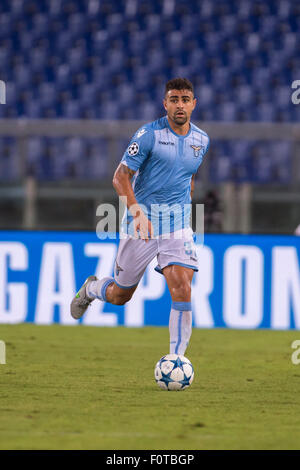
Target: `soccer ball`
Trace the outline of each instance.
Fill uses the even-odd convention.
[[[161,389],[167,390],[178,391],[183,390],[189,387],[193,381],[194,377],[194,370],[192,365],[190,361],[186,357],[182,355],[173,354],[169,354],[162,357],[156,364],[154,373],[156,382]]]

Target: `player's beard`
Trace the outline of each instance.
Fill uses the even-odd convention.
[[[186,113],[184,112],[183,111],[183,115],[178,116],[177,113],[174,113],[173,117],[173,121],[178,125],[183,125],[187,122],[188,118]]]

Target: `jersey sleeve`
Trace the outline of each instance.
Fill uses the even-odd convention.
[[[210,144],[210,137],[209,139],[208,135],[206,135],[206,143],[203,154],[203,159],[206,154],[209,148]]]
[[[152,129],[146,127],[142,127],[135,133],[130,142],[122,158],[121,162],[127,166],[133,171],[137,171],[148,157],[153,147],[154,141],[154,133]]]

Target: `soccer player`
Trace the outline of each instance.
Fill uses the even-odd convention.
[[[71,306],[72,318],[79,319],[93,300],[97,299],[119,305],[123,305],[131,299],[147,266],[156,256],[158,265],[155,269],[165,277],[172,299],[169,321],[170,343],[170,353],[184,354],[188,345],[192,330],[191,285],[194,271],[198,271],[197,258],[190,221],[191,198],[194,186],[194,176],[209,146],[209,136],[189,121],[196,104],[192,82],[184,78],[174,78],[166,83],[165,94],[163,104],[167,115],[143,126],[135,133],[113,177],[113,185],[119,196],[127,204],[127,213],[121,229],[127,234],[120,241],[114,268],[114,277],[109,277],[99,280],[94,276],[89,276],[72,301]],[[129,226],[132,230],[125,230]]]

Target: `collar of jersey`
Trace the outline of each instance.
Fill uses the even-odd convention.
[[[169,129],[176,137],[181,138],[185,138],[189,136],[191,132],[192,128],[191,124],[190,122],[190,127],[188,133],[185,135],[180,135],[175,132],[171,127],[168,120],[167,116],[165,117],[167,125],[167,126]]]

